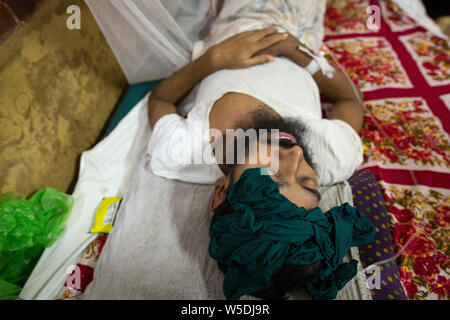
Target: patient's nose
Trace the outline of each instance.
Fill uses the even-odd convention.
[[[301,147],[297,145],[290,148],[286,148],[280,147],[279,151],[280,165],[280,169],[282,174],[286,176],[291,175],[295,175],[300,165],[304,159],[303,151]]]

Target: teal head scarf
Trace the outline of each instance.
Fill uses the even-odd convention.
[[[246,170],[232,187],[228,196],[228,201],[234,209],[233,213],[223,215],[218,217],[211,226],[209,252],[211,257],[227,267],[223,287],[224,293],[227,299],[238,299],[243,295],[253,293],[268,287],[272,278],[285,264],[298,265],[307,265],[322,260],[322,268],[316,280],[308,283],[306,289],[313,299],[334,299],[341,288],[356,275],[357,260],[353,260],[347,263],[340,263],[351,247],[371,243],[374,239],[376,230],[370,220],[361,214],[359,210],[351,206],[347,203],[333,208],[325,213],[318,208],[309,211],[296,205],[280,194],[278,186],[270,176],[261,173],[262,168],[253,168]]]

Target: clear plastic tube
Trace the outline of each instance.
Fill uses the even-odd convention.
[[[357,273],[340,291],[341,292],[343,291],[351,284],[357,279],[358,275],[362,273],[366,274],[368,270],[372,269],[375,266],[377,266],[392,262],[393,261],[399,257],[407,248],[411,242],[419,233],[425,231],[421,228],[415,232],[400,249],[393,257],[380,261],[371,264],[358,272]]]
[[[354,83],[346,72],[344,67],[340,64],[331,50],[324,45],[322,50],[326,50],[330,55],[336,64],[343,72],[347,79],[350,83],[353,89],[356,98],[360,101],[362,106],[364,110],[372,119],[374,124],[377,128],[392,144],[396,149],[403,153],[404,153],[379,125],[370,112],[366,107],[363,102]],[[416,238],[419,233],[424,231],[424,228],[419,228],[407,241],[393,257],[380,261],[371,264],[360,271],[340,290],[341,292],[352,283],[356,280],[359,274],[364,273],[376,266],[382,265],[391,262],[395,260],[405,251],[412,240]],[[408,170],[414,183],[414,185],[418,185],[417,181],[414,174],[411,170]],[[423,223],[419,223],[419,227],[420,225]]]

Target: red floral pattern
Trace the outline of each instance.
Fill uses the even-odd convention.
[[[77,270],[72,272],[61,289],[56,298],[56,300],[73,300],[81,298],[86,288],[92,281],[95,266],[108,236],[107,234],[99,234],[89,245],[83,252],[78,259],[77,264],[75,267]],[[73,277],[79,277],[76,279]]]
[[[398,5],[391,1],[381,1],[382,10],[385,20],[389,25],[392,31],[402,31],[413,28],[417,26],[416,22],[404,13],[403,11]]]
[[[449,241],[450,237],[450,194],[449,190],[434,189],[422,186],[403,186],[380,182],[383,189],[389,212],[394,245],[398,252],[413,237],[397,261],[401,265],[400,276],[406,292],[409,298],[418,300],[427,299],[449,299],[450,253]]]
[[[331,35],[335,34],[358,33],[363,33],[372,32],[367,28],[366,21],[368,16],[366,10],[366,8],[370,5],[368,0],[358,0],[354,1],[340,0],[328,0],[326,9],[324,26],[327,34]]]
[[[427,106],[426,101],[421,98],[395,98],[375,101],[370,101],[365,104],[367,111],[363,128],[360,132],[363,142],[365,163],[390,163],[405,166],[419,166],[423,170],[426,166],[430,169],[446,171],[450,168],[450,139],[442,127],[439,119],[434,116]]]
[[[383,191],[389,212],[391,233],[396,252],[408,244],[398,258],[400,278],[409,299],[449,299],[450,285],[450,251],[449,247],[450,199],[450,148],[449,144],[450,116],[450,54],[448,42],[432,35],[417,24],[391,1],[370,1],[371,5],[376,4],[382,7],[382,27],[378,32],[365,35],[360,33],[362,21],[352,17],[362,1],[350,0],[347,5],[348,11],[338,8],[343,8],[339,1],[329,1],[332,7],[325,19],[335,18],[343,22],[341,27],[334,21],[327,21],[325,42],[340,64],[364,93],[366,110],[364,126],[360,133],[364,149],[364,165],[360,168],[369,168],[375,175]],[[345,16],[355,24],[347,27]]]
[[[427,81],[432,85],[441,85],[450,83],[450,50],[448,42],[429,33],[417,32],[399,38],[411,54],[418,63],[419,68]]]
[[[326,44],[333,53],[340,65],[346,70],[350,77],[362,91],[368,91],[387,87],[404,88],[411,88],[412,86],[395,52],[387,40],[383,38],[373,37],[368,38],[358,38],[331,40],[326,41]]]

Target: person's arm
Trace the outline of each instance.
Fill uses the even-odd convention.
[[[328,110],[328,119],[337,119],[347,122],[358,134],[363,124],[363,94],[349,81],[351,81],[343,70],[335,68],[334,76],[330,79],[319,70],[312,76],[319,88],[333,103],[333,107]],[[290,35],[285,41],[276,44],[270,48],[260,52],[260,54],[271,54],[275,56],[285,56],[300,66],[306,68],[313,58],[298,49],[299,41],[295,36]]]
[[[160,118],[168,114],[177,113],[176,105],[190,92],[195,85],[209,75],[221,69],[236,69],[245,68],[268,62],[273,60],[272,56],[266,54],[254,55],[258,52],[286,39],[287,33],[278,33],[277,29],[269,28],[264,29],[245,32],[238,34],[212,47],[203,55],[196,60],[190,63],[160,83],[152,92],[149,99],[148,110],[149,121],[152,129]]]
[[[349,124],[358,134],[361,129],[364,121],[363,101],[363,97],[359,90],[353,88],[349,78],[346,75],[343,70],[335,68],[334,76],[330,79],[319,70],[312,76],[321,91],[332,101],[333,105],[327,112],[328,114],[328,119],[339,119]],[[306,67],[312,59],[298,49],[291,53],[291,60],[303,67]]]
[[[153,128],[157,121],[162,117],[168,114],[177,113],[176,104],[180,102],[190,91],[197,83],[215,71],[215,70],[210,61],[209,55],[205,55],[187,65],[160,83],[150,94],[148,106],[148,115],[151,128]]]

